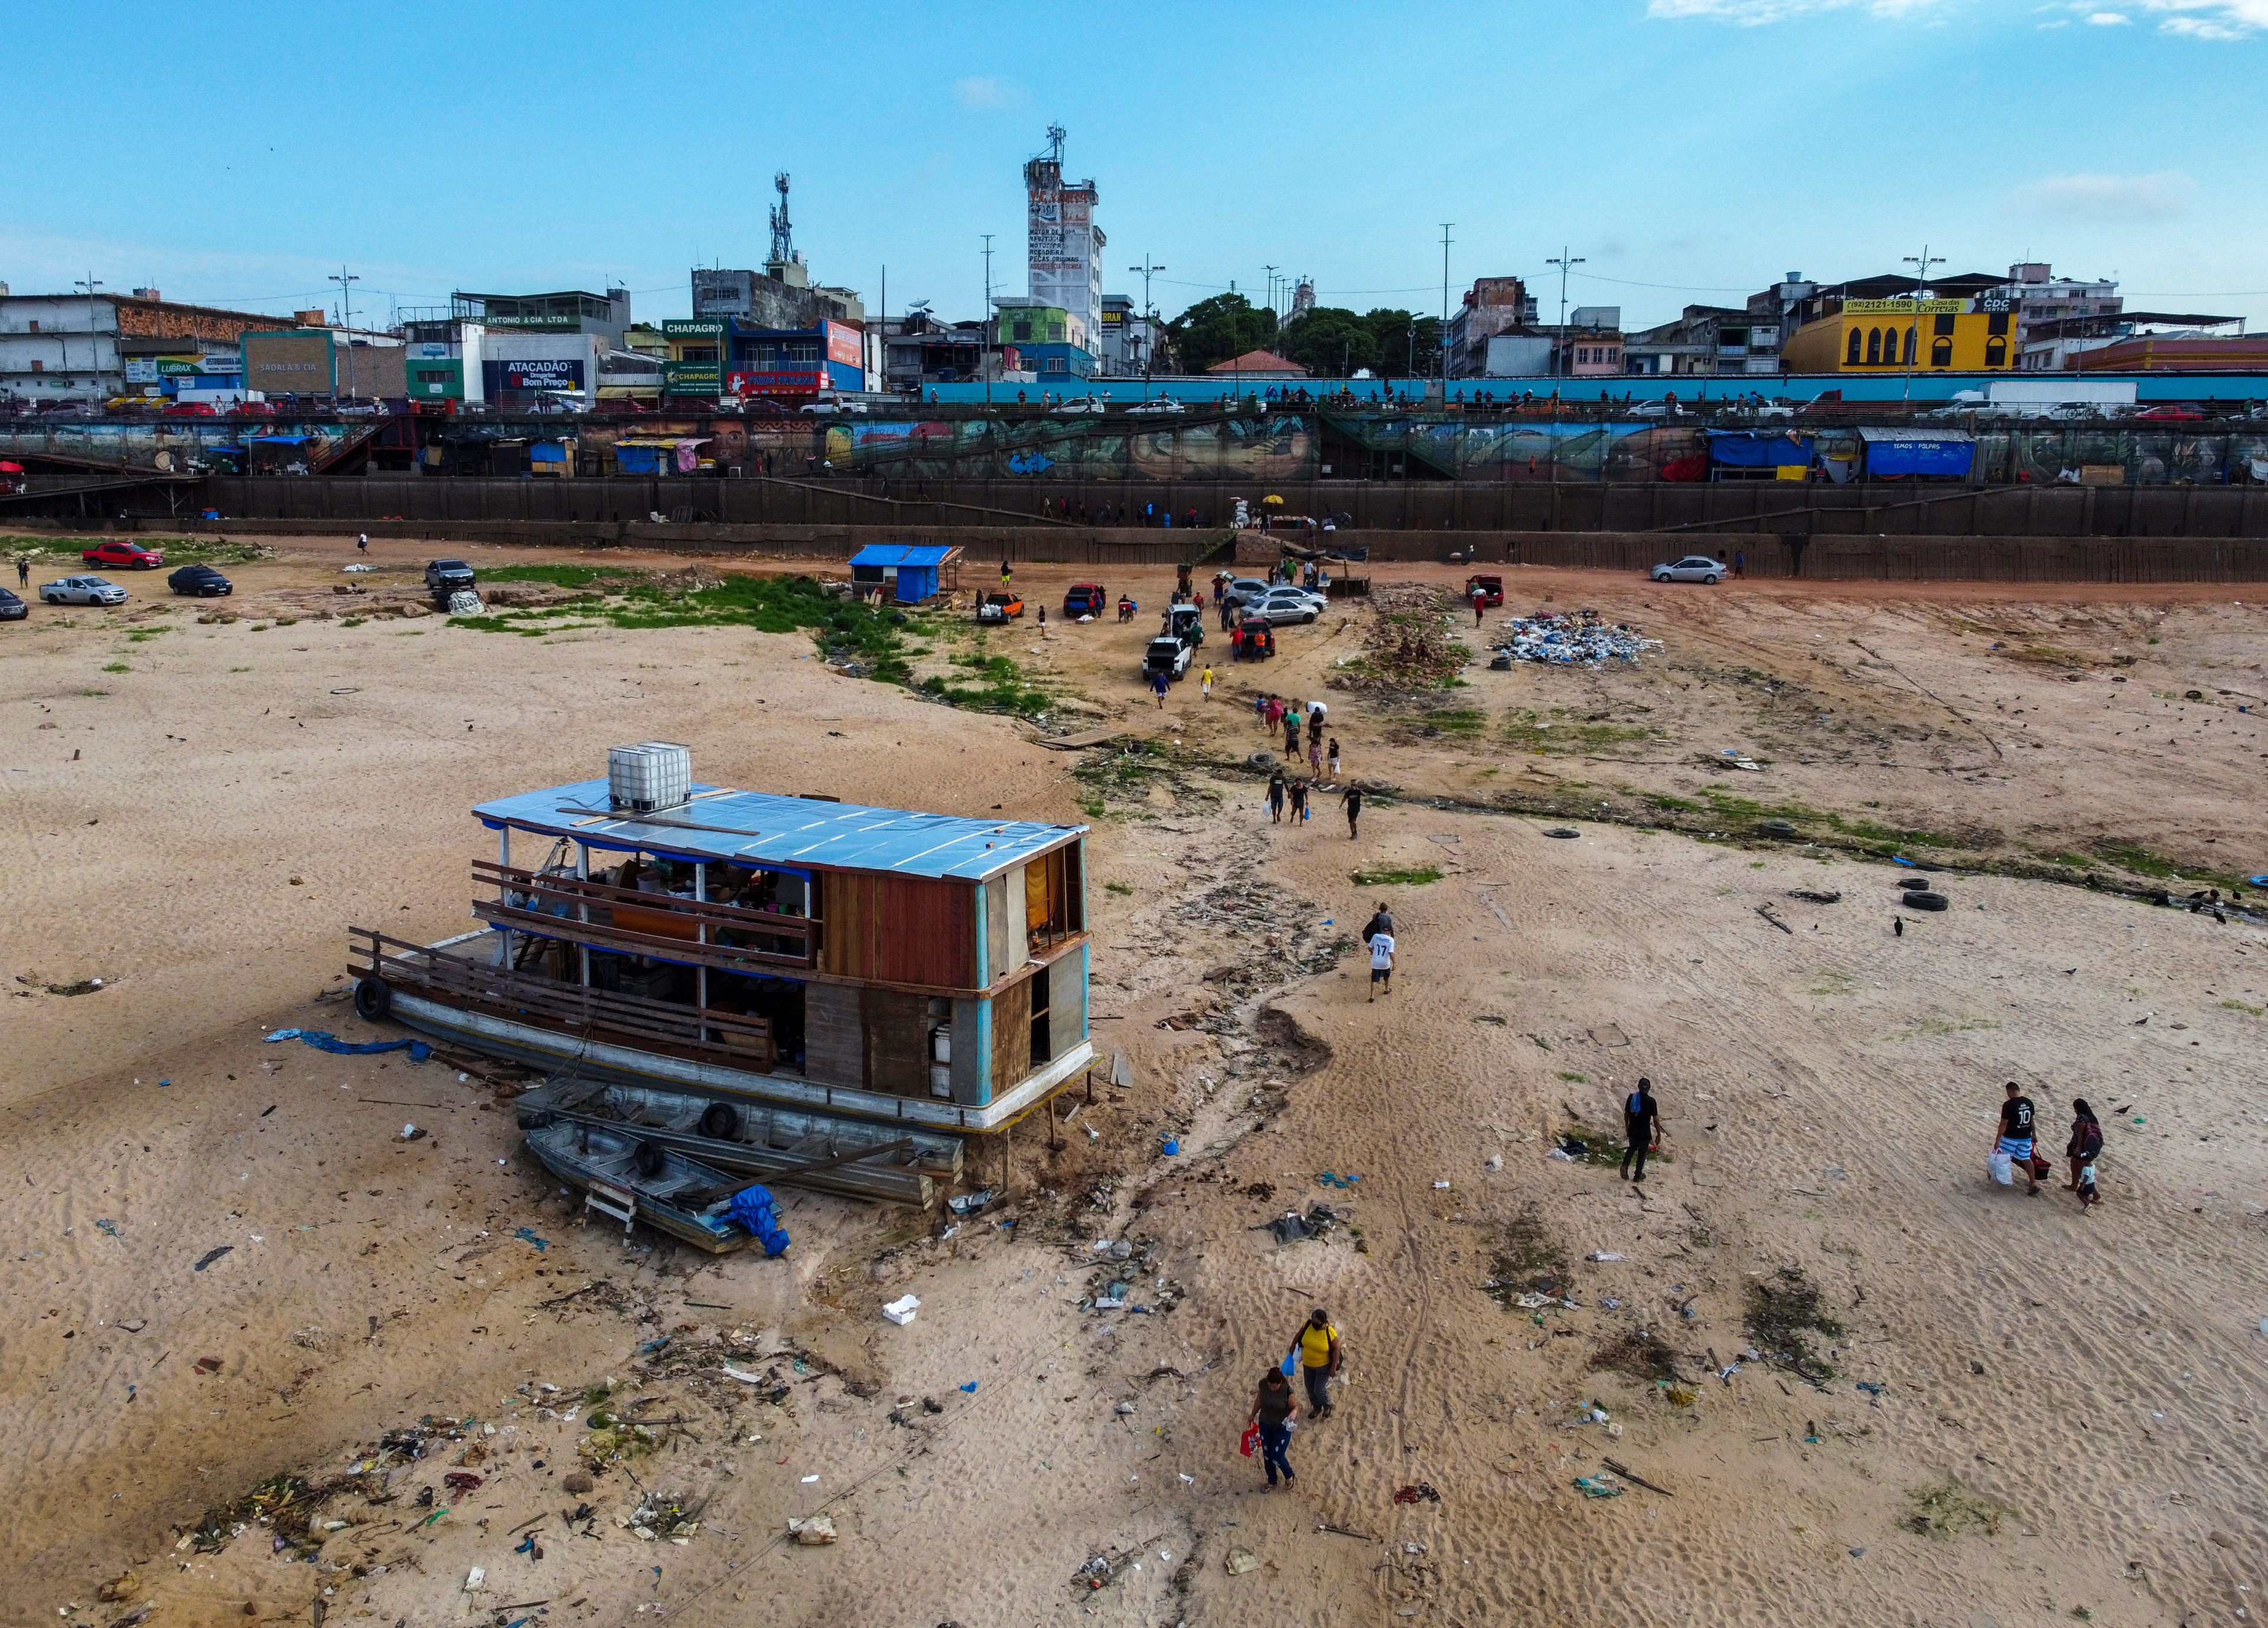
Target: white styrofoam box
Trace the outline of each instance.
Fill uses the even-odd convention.
[[[692,781],[689,747],[675,743],[649,742],[611,748],[608,753],[609,799],[615,807],[643,811],[680,806],[690,799]]]
[[[901,1326],[909,1324],[915,1320],[921,1302],[915,1295],[909,1293],[897,1300],[885,1305],[882,1308],[883,1315],[895,1324]]]
[[[948,1064],[932,1063],[929,1068],[929,1088],[932,1096],[941,1099],[950,1099],[952,1095],[951,1069]]]
[[[952,1025],[948,1022],[934,1027],[932,1031],[932,1062],[949,1063],[951,1059]]]

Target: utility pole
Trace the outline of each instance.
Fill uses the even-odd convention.
[[[1545,263],[1557,268],[1561,273],[1562,284],[1559,305],[1558,339],[1558,357],[1555,357],[1554,376],[1561,376],[1561,365],[1566,349],[1567,276],[1572,265],[1585,263],[1586,257],[1572,257],[1567,246],[1564,246],[1560,257],[1547,259]]]
[[[341,286],[341,326],[342,329],[352,329],[351,284],[361,279],[358,274],[350,275],[342,263],[341,273],[332,275],[328,278]]]
[[[1273,313],[1276,309],[1277,267],[1272,264],[1267,264],[1263,268],[1267,275],[1267,286],[1266,299],[1269,309]]]
[[[1443,269],[1443,300],[1439,346],[1440,356],[1440,377],[1445,407],[1447,400],[1446,382],[1447,377],[1449,309],[1449,248],[1453,240],[1449,234],[1453,223],[1442,223]]]
[[[1910,402],[1911,383],[1918,343],[1918,323],[1926,278],[1933,265],[1946,263],[1945,257],[1933,256],[1926,243],[1919,256],[1904,256],[1904,262],[1916,266],[1913,324],[1911,333],[1911,342],[1904,356],[1904,379],[1901,400]]]
[[[992,401],[990,368],[990,339],[993,320],[990,308],[990,269],[992,252],[992,233],[983,233],[984,295],[982,321],[982,340],[983,347],[981,370],[984,374],[987,408]]]
[[[1145,339],[1144,343],[1145,401],[1149,400],[1149,387],[1152,372],[1156,326],[1155,312],[1151,297],[1151,277],[1167,269],[1166,265],[1152,263],[1145,252],[1145,262],[1139,266],[1128,268],[1144,276]]]
[[[86,295],[90,340],[89,355],[92,363],[99,355],[99,350],[92,337],[97,329],[95,308],[95,291],[104,284],[90,271],[87,279],[75,281],[73,286]],[[70,367],[67,339],[59,338],[58,343],[62,365],[66,370]]]

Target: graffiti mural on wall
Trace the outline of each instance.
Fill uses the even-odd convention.
[[[1185,424],[1130,429],[1123,422],[1098,423],[1040,418],[871,422],[828,429],[827,454],[838,467],[894,479],[1014,477],[1038,480],[1223,478],[1294,480],[1315,474],[1316,441],[1311,420],[1294,414],[1270,414]]]

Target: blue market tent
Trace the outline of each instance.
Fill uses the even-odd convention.
[[[1808,468],[1814,451],[1812,438],[1790,431],[1709,431],[1709,452],[1712,465],[1746,470],[1762,470],[1790,466]]]
[[[1857,431],[1863,448],[1865,474],[1871,479],[1913,475],[1945,479],[1964,479],[1970,474],[1975,454],[1974,438],[1965,431],[1933,429],[1862,426]]]
[[[872,544],[859,550],[850,560],[853,583],[865,589],[894,583],[895,599],[900,603],[918,604],[939,592],[939,571],[960,552],[956,547],[943,545],[893,545]]]

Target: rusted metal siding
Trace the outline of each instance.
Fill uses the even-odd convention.
[[[926,1060],[927,1001],[920,995],[867,987],[860,991],[867,1087],[909,1097],[928,1095]]]
[[[973,884],[950,880],[854,873],[826,873],[821,879],[822,931],[821,970],[843,976],[950,988],[976,987],[975,903]]]

